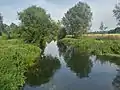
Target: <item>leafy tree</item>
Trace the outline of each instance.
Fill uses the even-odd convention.
[[[58,32],[60,28],[61,24],[58,22],[60,21],[56,22],[53,20],[51,20],[51,27],[48,32],[49,32],[49,36],[48,34],[49,38],[47,41],[50,42],[52,40],[56,40],[57,38]]]
[[[5,31],[9,30],[9,25],[5,24],[3,24],[4,28]]]
[[[108,27],[105,26],[103,22],[101,22],[100,27],[99,29],[104,32]]]
[[[66,31],[64,27],[60,28],[60,29],[58,33],[58,40],[64,38],[65,38],[66,34]]]
[[[17,24],[11,23],[9,27],[8,36],[9,34],[10,38],[18,38],[19,36],[19,26],[15,25]]]
[[[113,9],[114,17],[115,15],[117,22],[118,20],[118,25],[120,25],[120,3],[118,3],[117,5],[116,3],[114,10]]]
[[[65,15],[62,20],[63,21],[63,25],[64,25],[66,29],[68,34],[73,34],[71,35],[77,36],[78,34],[82,34],[88,31],[91,25],[92,14],[90,6],[86,3],[82,2],[77,3],[74,7],[73,7],[68,10],[66,14],[65,12]]]
[[[51,21],[50,15],[46,13],[46,12],[43,8],[35,6],[30,6],[32,7],[29,7],[23,11],[18,13],[19,19],[20,21],[21,19],[21,28],[22,36],[25,40],[27,42],[31,43],[35,43],[40,46],[41,49],[44,45],[45,46],[47,40],[49,39],[50,35],[52,35],[57,26],[56,27],[55,21],[54,23],[52,19]],[[54,26],[54,30],[53,28]]]
[[[3,17],[0,13],[0,35],[2,35],[2,31],[4,31],[3,21]]]

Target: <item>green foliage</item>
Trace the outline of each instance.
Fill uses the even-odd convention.
[[[66,31],[64,27],[63,27],[59,30],[58,35],[58,40],[61,39],[65,38],[66,34]]]
[[[89,38],[91,39],[86,38],[82,37],[84,38],[78,39],[66,38],[60,41],[64,42],[66,45],[71,45],[75,47],[79,47],[81,51],[95,54],[99,55],[110,54],[120,54],[120,41],[118,40],[97,40],[93,39]]]
[[[105,31],[107,28],[107,26],[106,28],[103,22],[101,22],[99,30],[100,28],[101,31]]]
[[[38,60],[33,66],[28,69],[28,70],[25,74],[26,78],[26,82],[28,85],[35,86],[41,86],[39,85],[44,84],[48,82],[54,74],[56,71],[56,70],[60,68],[60,63],[58,59],[58,58],[55,57],[55,58],[51,56],[45,56],[42,58],[38,58]]]
[[[3,17],[0,13],[0,36],[1,36],[3,31],[4,31],[3,21]]]
[[[0,40],[7,40],[8,38],[8,36],[4,33],[2,33],[2,37],[1,35]]]
[[[0,90],[19,90],[19,88],[21,85],[22,87],[25,82],[24,79],[25,81],[24,73],[26,72],[27,68],[34,64],[35,59],[38,55],[39,57],[40,52],[39,48],[32,45],[24,44],[23,41],[14,39],[10,39],[12,40],[1,40],[0,43]]]
[[[7,32],[7,35],[11,38],[9,39],[13,39],[20,38],[21,34],[21,27],[16,25],[17,24],[11,23],[11,25],[9,27],[10,30]]]
[[[118,3],[117,5],[116,3],[114,10],[113,9],[114,17],[115,15],[117,22],[118,20],[118,25],[120,25],[120,3]]]
[[[64,25],[66,29],[68,34],[73,34],[71,35],[77,36],[78,34],[82,34],[88,31],[91,25],[92,14],[90,6],[86,3],[82,2],[77,3],[74,7],[73,7],[69,9],[65,15],[65,17],[63,17],[62,22],[63,20],[63,25]]]
[[[19,20],[21,20],[21,32],[22,36],[26,42],[33,43],[35,43],[40,46],[41,45],[45,44],[45,42],[49,40],[50,39],[52,39],[49,37],[53,37],[51,36],[56,34],[56,30],[58,29],[57,23],[52,20],[51,21],[50,15],[48,15],[44,9],[40,7],[34,6],[30,6],[32,7],[29,7],[23,11],[19,13],[18,12]]]

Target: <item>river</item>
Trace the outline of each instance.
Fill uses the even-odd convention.
[[[24,90],[120,90],[120,58],[108,56],[102,56],[90,55],[85,53],[81,53],[79,49],[62,45],[62,44],[57,45],[57,42],[52,41],[51,43],[47,44],[47,46],[45,49],[45,58],[39,62],[28,72],[25,87],[24,85]]]

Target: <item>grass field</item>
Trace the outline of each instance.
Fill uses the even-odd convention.
[[[87,35],[83,35],[91,38],[104,39],[108,39],[115,40],[119,40],[120,38],[120,34],[85,34]]]
[[[120,39],[120,34],[84,34],[83,36],[92,38],[101,39],[105,39],[118,40]],[[65,37],[70,38],[72,37],[72,35],[68,35]]]

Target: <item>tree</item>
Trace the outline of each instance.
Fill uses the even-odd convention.
[[[2,35],[2,31],[4,31],[3,21],[3,17],[0,13],[0,35]]]
[[[46,12],[43,8],[35,6],[30,6],[32,7],[29,7],[23,11],[18,13],[19,19],[20,21],[21,19],[21,28],[22,36],[25,40],[27,42],[31,43],[35,43],[41,47],[39,48],[43,48],[44,45],[45,47],[46,41],[47,41],[54,30],[54,29],[51,28],[54,27],[55,27],[55,23],[54,23],[52,19],[51,21],[50,15],[46,13]]]
[[[120,25],[120,3],[119,3],[115,5],[115,7],[113,11],[114,15],[116,18],[116,20],[119,22],[116,24]]]
[[[92,14],[90,6],[86,3],[82,2],[77,3],[74,7],[73,7],[68,10],[66,14],[65,12],[65,15],[62,20],[63,21],[63,25],[64,25],[67,31],[67,33],[72,35],[77,36],[78,34],[82,34],[86,32],[90,29],[91,24]]]
[[[66,35],[66,31],[64,27],[61,27],[58,33],[58,40],[64,38],[65,38]]]
[[[53,20],[51,20],[51,27],[49,31],[48,30],[49,34],[48,37],[49,35],[49,39],[46,41],[50,42],[52,40],[56,40],[58,35],[58,31],[60,30],[61,25],[58,20],[58,22],[57,22]]]
[[[99,30],[100,29],[102,32],[103,30],[103,34],[104,32],[108,27],[105,26],[103,22],[101,22]]]
[[[17,24],[11,23],[9,27],[9,30],[7,32],[10,38],[18,38],[20,36],[19,33],[19,26],[15,25]]]

